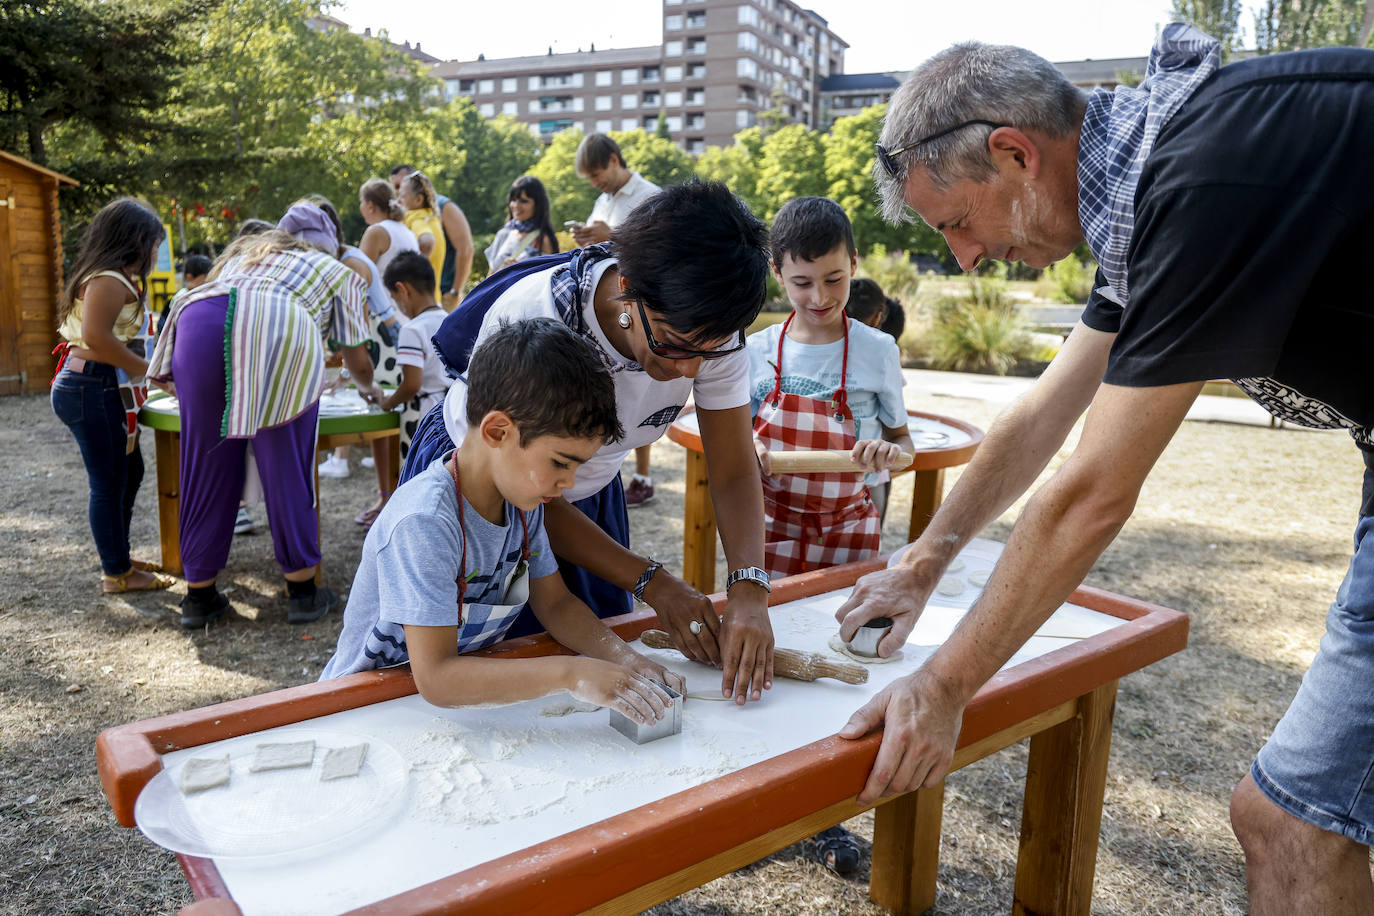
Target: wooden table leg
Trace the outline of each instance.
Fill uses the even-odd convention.
[[[929,470],[913,473],[913,493],[908,535],[908,541],[915,541],[925,529],[942,502],[943,497],[945,468]]]
[[[160,560],[163,570],[174,575],[182,575],[183,569],[179,546],[179,432],[154,430],[156,484],[158,496],[158,510],[161,556]]]
[[[1076,716],[1031,738],[1012,914],[1028,916],[1084,916],[1090,911],[1117,683],[1113,681],[1080,697]]]
[[[715,578],[717,530],[709,489],[706,461],[702,453],[687,448],[686,453],[683,552],[683,579],[706,595],[714,592]]]
[[[942,780],[938,786],[905,794],[876,808],[869,895],[875,903],[897,916],[915,916],[932,908],[935,903],[944,785]]]

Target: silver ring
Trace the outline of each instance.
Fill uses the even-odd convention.
[[[695,635],[699,635],[703,628],[702,622],[698,620],[694,620],[689,623],[689,631]]]

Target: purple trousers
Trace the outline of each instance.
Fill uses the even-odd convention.
[[[318,402],[290,422],[260,431],[251,439],[222,437],[220,430],[225,406],[225,345],[228,296],[206,299],[188,306],[179,317],[171,367],[180,407],[180,547],[186,581],[197,582],[214,579],[227,563],[235,520],[245,480],[247,446],[251,442],[264,493],[276,560],[284,574],[305,569],[320,563],[319,530],[314,504],[314,465],[317,438]]]

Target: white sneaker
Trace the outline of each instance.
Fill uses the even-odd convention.
[[[360,458],[360,466],[364,468],[371,469],[375,468],[375,459],[370,455]]]
[[[256,527],[255,522],[245,507],[241,506],[238,511],[233,532],[237,535],[250,533],[254,531]]]
[[[318,472],[321,477],[340,479],[350,477],[349,462],[345,459],[340,459],[331,454],[319,465]]]

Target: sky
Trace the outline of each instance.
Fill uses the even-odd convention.
[[[1019,45],[1054,61],[1147,56],[1158,27],[1169,20],[1170,0],[961,0],[957,2],[914,2],[910,0],[811,0],[807,5],[829,21],[833,31],[849,43],[844,69],[851,73],[908,69],[952,43],[969,39]],[[443,59],[473,60],[480,52],[491,58],[543,53],[551,45],[554,52],[660,44],[663,6],[659,0],[529,0],[482,2],[443,0],[346,0],[331,13],[357,30],[388,31],[393,42],[420,42],[423,50]]]

